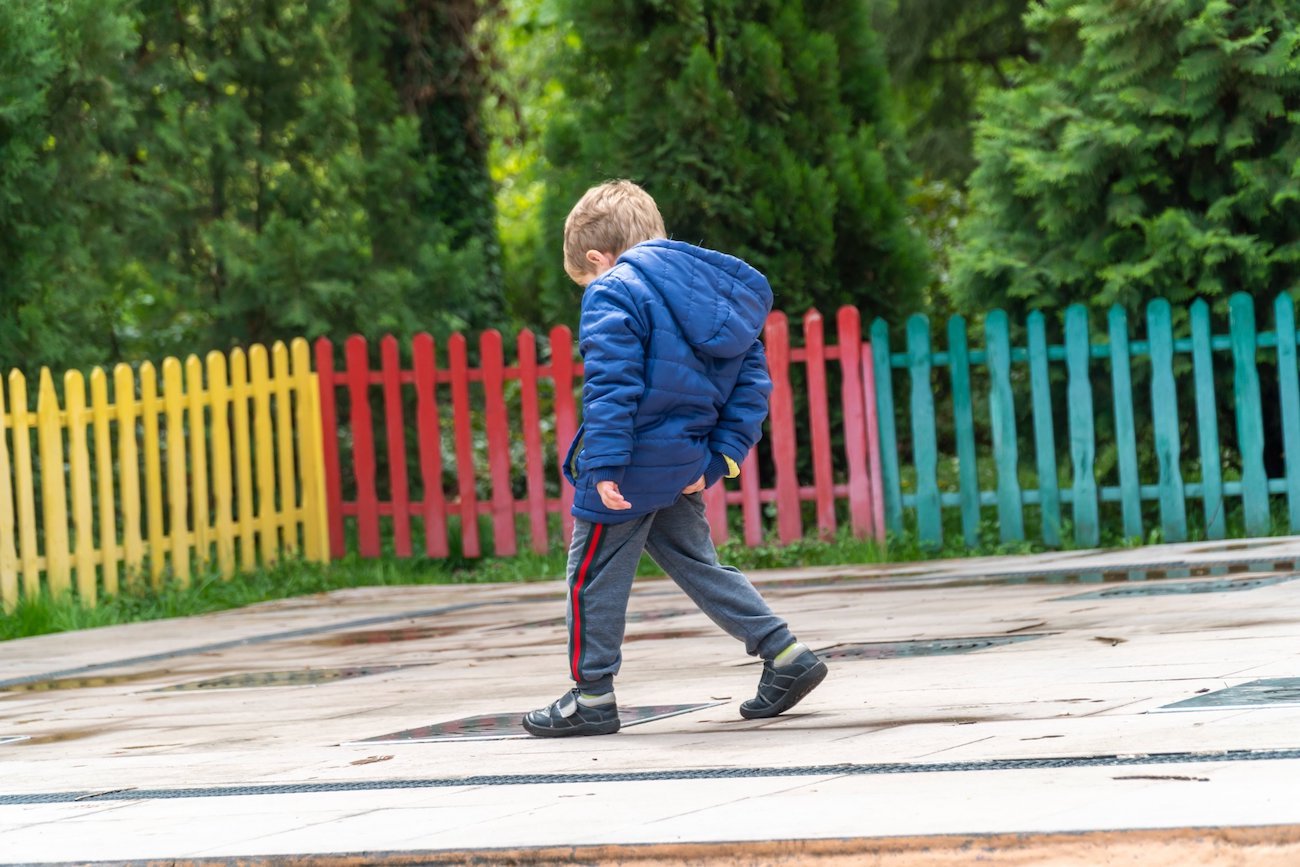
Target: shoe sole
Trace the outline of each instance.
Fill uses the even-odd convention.
[[[783,697],[769,707],[760,709],[746,709],[743,704],[740,709],[741,716],[747,719],[758,719],[774,717],[793,707],[824,680],[828,672],[828,668],[824,662],[819,661],[816,666],[809,669],[797,678]]]
[[[601,726],[591,725],[558,729],[559,728],[536,727],[530,724],[525,717],[521,726],[529,733],[538,737],[559,737],[605,735],[613,734],[619,731],[621,727],[621,720],[616,720]]]

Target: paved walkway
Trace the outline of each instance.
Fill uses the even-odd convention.
[[[509,862],[922,864],[1011,863],[1300,863],[1300,538],[1038,556],[754,573],[763,591],[804,640],[829,658],[831,677],[793,712],[774,721],[743,721],[736,707],[752,693],[759,670],[668,581],[641,580],[633,597],[619,698],[629,724],[616,736],[557,741],[523,737],[516,719],[566,689],[562,584],[359,589],[186,619],[0,643],[0,862],[278,861],[305,855],[325,863]]]

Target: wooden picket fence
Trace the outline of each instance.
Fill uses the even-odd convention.
[[[295,340],[291,350],[278,342],[269,353],[262,346],[199,358],[167,359],[161,365],[161,392],[157,368],[146,362],[137,371],[123,363],[109,373],[95,368],[87,379],[79,370],[64,375],[62,406],[49,370],[40,373],[34,412],[30,411],[27,382],[19,371],[9,373],[7,389],[0,387],[0,604],[10,610],[21,596],[73,591],[83,604],[92,605],[101,593],[116,593],[122,581],[149,579],[157,585],[167,573],[186,584],[193,570],[217,569],[225,577],[273,561],[283,552],[322,562],[327,556],[318,388],[306,341]]]
[[[32,410],[27,381],[15,370],[0,387],[0,603],[8,610],[24,595],[73,592],[86,605],[128,580],[187,580],[195,569],[230,575],[289,553],[322,562],[348,553],[475,557],[516,554],[525,535],[532,551],[546,552],[572,538],[572,491],[557,469],[577,428],[582,374],[569,329],[557,326],[542,341],[529,330],[518,334],[509,366],[499,331],[480,335],[474,365],[465,335],[450,336],[442,359],[431,336],[380,340],[375,367],[365,338],[348,338],[340,361],[328,339],[306,341],[162,362],[160,375],[152,364],[64,375],[61,398],[51,372],[42,370]],[[1036,532],[1046,545],[1096,545],[1109,520],[1135,538],[1156,526],[1166,542],[1187,539],[1190,517],[1206,539],[1271,533],[1275,505],[1293,532],[1300,532],[1300,389],[1294,304],[1285,293],[1272,305],[1273,328],[1257,333],[1254,301],[1242,293],[1229,299],[1229,331],[1214,335],[1209,305],[1199,300],[1182,312],[1157,299],[1145,310],[1145,336],[1136,340],[1123,308],[1110,311],[1105,341],[1092,342],[1088,310],[1077,305],[1065,310],[1058,343],[1048,339],[1058,325],[1039,311],[1027,317],[1020,346],[1004,311],[985,317],[982,347],[970,347],[965,319],[949,319],[944,349],[935,350],[926,317],[908,320],[905,351],[891,352],[887,324],[877,320],[866,343],[856,308],[839,309],[830,343],[819,311],[804,314],[796,336],[785,313],[772,312],[763,332],[774,387],[763,440],[743,462],[741,477],[706,492],[707,514],[716,542],[739,532],[747,545],[795,542],[810,525],[827,538],[844,526],[870,539],[913,526],[925,545],[941,545],[947,526],[973,546],[990,520],[1007,543]],[[1276,406],[1261,388],[1261,364],[1277,387]],[[1218,427],[1223,401],[1231,401],[1232,426]],[[1266,464],[1284,461],[1282,476],[1269,479]],[[1134,383],[1148,383],[1144,401]]]
[[[1042,541],[1051,547],[1062,544],[1063,505],[1068,506],[1074,541],[1084,547],[1098,544],[1103,521],[1098,504],[1118,502],[1123,536],[1143,539],[1151,526],[1158,526],[1164,542],[1188,539],[1188,503],[1198,504],[1204,538],[1221,539],[1228,533],[1226,500],[1240,499],[1244,534],[1257,537],[1271,533],[1271,495],[1285,495],[1289,530],[1300,533],[1300,389],[1297,384],[1297,335],[1292,298],[1284,293],[1273,303],[1273,330],[1257,333],[1253,298],[1239,293],[1229,299],[1229,333],[1213,334],[1209,305],[1198,299],[1186,312],[1189,334],[1174,337],[1174,309],[1161,298],[1146,306],[1145,339],[1131,339],[1126,312],[1117,306],[1108,313],[1106,342],[1090,342],[1088,310],[1076,304],[1064,312],[1063,343],[1048,342],[1048,318],[1038,311],[1027,316],[1025,345],[1012,347],[1007,314],[994,310],[985,318],[983,349],[968,347],[966,321],[957,316],[948,321],[946,351],[933,351],[928,319],[916,315],[907,322],[905,351],[891,354],[887,324],[878,320],[872,327],[886,521],[891,531],[903,529],[908,511],[923,542],[936,547],[944,538],[944,509],[959,509],[962,536],[968,545],[978,540],[983,508],[994,507],[1002,541],[1025,539],[1025,505],[1034,506]],[[1265,431],[1263,407],[1259,364],[1275,363],[1280,434]],[[1034,449],[1032,468],[1018,453],[1017,417],[1028,403]],[[1116,469],[1103,473],[1097,464],[1099,418],[1113,439]],[[936,412],[950,413],[953,451],[941,456],[936,435]],[[1154,456],[1154,478],[1140,478],[1139,433]],[[976,413],[971,371],[981,376],[987,395],[987,413]],[[996,467],[996,489],[982,489],[977,473],[980,458]],[[936,405],[936,369],[945,367],[950,404]],[[1265,454],[1284,455],[1285,471],[1281,478],[1267,478]],[[911,463],[901,463],[897,419],[905,419]],[[1195,414],[1196,453],[1183,443],[1182,422],[1192,431],[1188,400]],[[1230,400],[1235,424],[1231,430],[1219,430],[1219,407]],[[1216,390],[1216,371],[1231,364],[1231,393]],[[942,490],[938,470],[956,461],[957,479]],[[1134,398],[1133,380],[1149,376],[1149,401]],[[1063,417],[1068,427],[1066,453],[1057,454],[1057,426]],[[1094,403],[1094,389],[1111,393],[1109,416]],[[990,445],[985,455],[977,454],[977,420]],[[906,410],[894,401],[895,381],[909,394]]]
[[[361,557],[379,557],[389,536],[394,554],[409,557],[414,551],[413,522],[423,531],[423,553],[431,557],[448,557],[458,535],[460,555],[477,558],[484,553],[479,517],[491,523],[491,550],[498,556],[516,554],[523,522],[533,551],[544,552],[572,537],[572,488],[560,482],[559,466],[577,428],[582,365],[575,361],[572,334],[563,326],[550,330],[547,357],[539,357],[538,338],[528,330],[517,335],[514,364],[507,366],[501,333],[490,329],[479,337],[477,366],[470,367],[468,341],[458,333],[447,340],[447,360],[440,364],[434,339],[425,333],[414,337],[408,349],[391,336],[380,340],[378,369],[373,369],[368,341],[357,335],[346,340],[341,368],[332,341],[321,338],[314,347],[320,384],[331,556],[343,557],[352,538]],[[774,386],[767,437],[744,462],[740,478],[729,490],[717,485],[706,496],[707,512],[716,541],[730,537],[732,507],[739,507],[745,542],[755,546],[765,539],[771,519],[764,516],[764,505],[774,506],[776,538],[788,543],[804,535],[803,503],[812,503],[812,518],[823,536],[836,533],[842,511],[856,534],[884,538],[879,466],[873,465],[875,412],[869,348],[864,350],[858,311],[848,306],[837,313],[838,344],[826,345],[821,314],[811,310],[803,319],[804,346],[792,347],[786,315],[772,312],[764,335]],[[843,407],[843,460],[833,461],[828,371],[834,373]],[[797,424],[792,376],[807,393],[808,418]],[[803,430],[812,464],[801,479],[797,460]],[[774,484],[764,488],[760,462],[768,461]]]

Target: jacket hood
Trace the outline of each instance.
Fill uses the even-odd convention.
[[[687,341],[695,349],[711,357],[734,358],[747,352],[761,333],[774,298],[768,281],[760,272],[736,257],[677,241],[660,239],[641,243],[624,253],[618,261],[633,266],[671,312]]]

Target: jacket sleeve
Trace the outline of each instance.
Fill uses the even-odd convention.
[[[767,417],[772,386],[762,342],[757,339],[746,355],[734,389],[719,413],[719,419],[710,437],[710,448],[717,455],[724,456],[739,466],[761,438],[763,421]],[[706,483],[711,484],[726,473],[718,470],[726,466],[725,461],[714,460],[710,466],[710,472],[706,473]]]
[[[634,417],[645,387],[644,376],[645,358],[643,342],[645,325],[633,301],[621,283],[611,280],[594,282],[584,298],[579,330],[579,345],[584,362],[582,472],[592,474],[597,481],[611,480],[621,483],[625,468],[631,461],[634,433]]]

